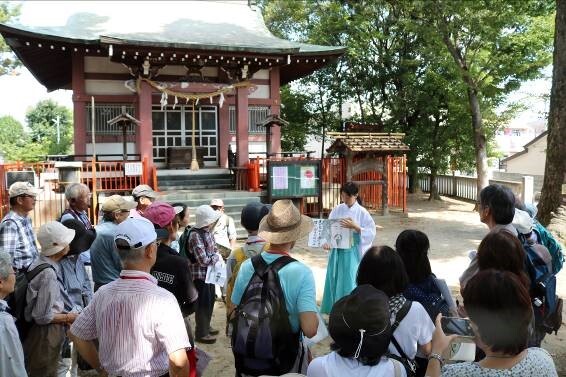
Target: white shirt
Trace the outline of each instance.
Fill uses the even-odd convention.
[[[424,307],[418,302],[413,301],[410,310],[400,323],[394,334],[395,338],[409,359],[414,359],[417,354],[418,345],[424,345],[428,343],[432,340],[432,335],[435,329],[435,327]],[[400,356],[392,342],[389,346],[389,352]]]
[[[343,377],[347,376],[370,377],[395,377],[395,372],[394,361],[385,357],[383,357],[379,363],[373,366],[364,365],[357,360],[352,358],[345,358],[334,352],[324,356],[315,358],[308,366],[307,377]],[[398,364],[399,377],[406,377],[406,373],[401,363]]]
[[[373,219],[367,210],[355,202],[350,208],[346,204],[342,203],[333,209],[329,215],[329,219],[351,218],[360,226],[361,230],[360,236],[361,240],[360,244],[358,246],[358,251],[361,258],[371,246],[376,235],[376,227]]]
[[[71,333],[84,340],[99,339],[99,355],[103,368],[111,375],[117,375],[125,377],[158,376],[165,374],[169,369],[168,355],[180,349],[187,349],[191,347],[179,306],[173,294],[157,286],[157,280],[149,274],[140,271],[122,270],[119,279],[101,287],[94,296],[93,300],[71,326]]]

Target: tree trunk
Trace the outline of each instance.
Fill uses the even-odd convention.
[[[477,182],[477,190],[478,198],[481,190],[489,184],[487,173],[487,146],[485,132],[483,127],[482,116],[479,101],[477,90],[474,89],[468,85],[468,95],[472,120],[473,134],[476,160]]]
[[[418,173],[418,164],[416,160],[416,152],[410,152],[407,157],[407,161],[409,180],[409,188],[408,186],[409,193],[414,193],[419,192],[420,186],[419,188]]]
[[[545,226],[549,224],[552,217],[552,212],[556,212],[562,200],[561,190],[566,178],[566,71],[566,1],[556,1],[555,33],[553,63],[553,74],[548,125],[546,160],[544,179],[540,202],[538,206],[538,219]]]
[[[429,180],[430,186],[430,194],[428,199],[429,201],[434,200],[441,200],[438,190],[437,181],[437,174],[438,170],[435,166],[431,167],[430,182]]]

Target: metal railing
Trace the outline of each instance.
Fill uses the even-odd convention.
[[[122,114],[122,107],[125,107],[127,113],[135,117],[135,107],[131,104],[95,104],[95,131],[97,135],[122,135],[122,127],[117,124],[112,125],[108,125],[107,122],[121,114]],[[92,131],[91,121],[92,117],[91,112],[91,105],[89,104],[85,106],[86,116],[86,131],[87,135],[91,135]],[[128,127],[127,133],[133,135],[135,132],[135,127],[131,123]]]
[[[477,201],[477,178],[473,177],[450,175],[437,175],[436,182],[439,194],[473,201]],[[524,187],[522,182],[492,179],[488,181],[491,184],[500,184],[509,187],[513,192],[517,198],[522,199],[524,196]],[[418,180],[419,186],[423,192],[430,192],[430,174],[420,174]]]
[[[35,187],[40,189],[34,210],[30,214],[35,229],[49,221],[57,220],[66,207],[66,202],[64,194],[65,185],[71,182],[61,182],[59,169],[53,161],[45,162],[0,164],[0,219],[9,211],[9,201],[8,188],[13,181],[24,180],[29,180]],[[86,184],[94,195],[90,213],[91,221],[95,224],[98,218],[92,214],[97,212],[98,194],[102,193],[111,194],[117,193],[122,194],[128,193],[139,184],[147,184],[150,178],[146,176],[147,159],[142,161],[130,161],[126,163],[122,161],[83,161],[79,169],[78,176],[80,182]],[[154,170],[151,175],[155,175]]]
[[[248,132],[252,134],[265,134],[266,131],[264,127],[259,127],[258,123],[262,122],[270,113],[270,108],[267,106],[248,106]],[[236,111],[235,106],[229,106],[229,127],[230,133],[236,133]]]

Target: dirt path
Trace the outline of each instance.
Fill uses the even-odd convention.
[[[439,277],[446,279],[454,294],[458,292],[458,277],[468,264],[468,251],[477,248],[482,238],[487,232],[487,227],[479,221],[478,213],[473,211],[473,204],[446,198],[441,202],[428,202],[425,195],[415,195],[409,197],[409,217],[398,214],[392,214],[386,217],[374,216],[378,229],[375,244],[393,246],[397,236],[403,229],[417,229],[426,233],[430,239],[431,247],[430,257],[434,273]],[[213,359],[206,371],[205,376],[234,377],[233,359],[229,345],[229,339],[224,336],[219,336],[216,345],[201,345],[202,349],[211,354]],[[293,256],[310,266],[315,276],[317,289],[317,300],[321,301],[326,269],[327,254],[323,251],[306,247],[305,241],[299,243],[293,252]],[[566,376],[566,343],[562,342],[566,335],[566,325],[557,335],[548,335],[543,343],[543,347],[553,355],[560,376]],[[225,308],[223,303],[217,301],[212,324],[214,328],[225,329]],[[563,270],[558,276],[558,294],[562,297],[566,297],[566,274]],[[327,354],[329,339],[314,347],[313,354],[318,355]]]

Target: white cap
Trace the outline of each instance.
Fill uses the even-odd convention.
[[[33,197],[37,196],[38,192],[31,183],[27,182],[14,182],[9,188],[9,198],[18,197],[16,196],[26,195],[33,196]]]
[[[119,224],[118,225],[115,231],[114,241],[120,239],[124,240],[129,244],[130,248],[135,249],[147,246],[157,239],[157,234],[153,224],[148,220],[144,218],[129,218]]]
[[[212,199],[210,203],[210,206],[213,206],[224,207],[224,204],[222,199]]]
[[[38,241],[41,247],[41,254],[44,256],[51,256],[56,254],[62,250],[68,245],[69,245],[74,238],[75,234],[75,230],[68,228],[59,222],[55,221],[52,221],[45,224],[40,227],[37,236]]]
[[[212,209],[209,205],[201,205],[196,209],[195,214],[196,221],[195,222],[195,228],[202,228],[211,224],[217,221],[221,215],[221,213]]]

